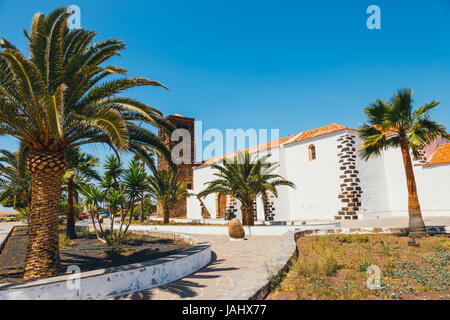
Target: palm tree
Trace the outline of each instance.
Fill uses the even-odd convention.
[[[31,179],[30,174],[26,171],[24,161],[23,148],[20,148],[18,152],[12,153],[6,150],[0,150],[0,202],[3,206],[12,207],[26,217],[29,206],[31,195]]]
[[[268,155],[258,159],[251,159],[249,152],[244,153],[240,152],[235,158],[231,160],[224,158],[222,164],[214,164],[210,166],[218,171],[214,174],[218,179],[207,182],[207,187],[197,195],[203,198],[210,194],[217,194],[228,195],[241,201],[242,221],[243,225],[254,225],[254,203],[258,196],[262,196],[268,191],[278,197],[277,187],[282,186],[286,186],[295,188],[295,184],[272,172],[279,166],[275,163],[267,162]]]
[[[164,220],[164,224],[169,224],[169,211],[178,200],[182,199],[187,197],[187,192],[186,187],[184,182],[177,182],[177,173],[171,170],[165,170],[153,171],[153,175],[148,177],[149,187],[149,191],[152,196],[160,205],[163,209]]]
[[[69,14],[65,7],[53,11],[47,16],[39,12],[33,17],[30,32],[24,32],[29,42],[30,58],[26,58],[17,48],[5,39],[0,42],[4,50],[0,52],[0,135],[9,135],[21,141],[29,148],[26,164],[32,178],[32,195],[29,220],[29,233],[24,278],[29,279],[55,275],[60,268],[58,220],[58,209],[62,178],[67,168],[66,153],[71,148],[90,143],[106,143],[116,151],[127,150],[137,153],[143,146],[150,147],[170,161],[170,153],[157,136],[147,129],[138,125],[136,121],[160,127],[169,132],[172,128],[164,121],[159,111],[137,100],[116,95],[129,88],[151,85],[166,88],[158,82],[142,78],[127,78],[124,68],[101,65],[112,57],[116,56],[126,47],[122,41],[113,38],[93,43],[96,32],[80,29],[69,31],[67,25]],[[106,80],[109,75],[117,75],[113,80]]]
[[[444,126],[430,119],[430,113],[433,108],[437,106],[440,102],[433,101],[424,105],[413,111],[412,104],[412,89],[401,89],[387,101],[383,101],[378,99],[363,110],[367,116],[368,124],[364,123],[361,127],[361,136],[363,140],[360,151],[363,159],[368,159],[375,155],[379,155],[381,151],[390,147],[400,148],[403,160],[407,184],[408,195],[409,228],[410,236],[419,236],[425,234],[425,228],[417,193],[417,188],[410,154],[410,150],[417,157],[420,150],[437,137],[449,137]]]
[[[81,187],[80,182],[83,184],[92,179],[100,180],[100,178],[94,167],[98,165],[99,159],[81,151],[79,147],[68,149],[66,153],[67,169],[63,179],[67,181],[67,194],[68,198],[67,200],[68,206],[66,235],[71,239],[75,239],[77,236],[75,230],[75,224],[74,209],[73,205],[74,201],[74,192],[79,191]]]

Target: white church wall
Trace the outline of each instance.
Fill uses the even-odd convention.
[[[426,166],[422,167],[422,166],[415,167],[416,181],[419,199],[423,216],[450,216],[450,164],[440,164],[442,165]]]
[[[289,208],[287,212],[290,213],[289,218],[296,220],[327,220],[334,219],[338,209],[339,173],[337,155],[337,137],[342,133],[334,133],[294,144],[288,145],[284,147],[285,167],[285,172],[284,177],[297,184],[295,190],[288,188],[283,192],[286,192],[289,199]],[[317,159],[310,162],[308,148],[310,144],[315,144]]]
[[[429,216],[450,215],[450,164],[430,166],[413,166],[416,181],[419,200],[422,212],[424,216]],[[377,197],[387,197],[389,200],[389,214],[393,216],[408,216],[408,199],[406,177],[401,153],[399,149],[390,148],[382,153],[382,157],[384,161],[386,189],[386,195],[382,195],[380,190]],[[370,184],[370,180],[366,183]]]
[[[340,190],[340,176],[337,152],[337,138],[349,132],[343,131],[288,145],[271,151],[272,155],[268,160],[279,162],[280,166],[277,173],[296,184],[296,190],[288,187],[279,187],[279,198],[271,199],[275,207],[275,215],[274,220],[329,220],[334,219],[340,209],[341,204],[338,198]],[[406,181],[401,153],[399,149],[389,149],[382,152],[380,156],[373,157],[367,161],[363,160],[358,156],[356,160],[356,167],[359,172],[359,185],[362,189],[361,204],[358,214],[359,219],[387,216],[408,216]],[[424,216],[450,215],[450,164],[439,165],[426,167],[418,166],[414,167],[420,203]],[[194,192],[198,193],[206,187],[206,182],[215,178],[213,169],[209,166],[194,169]],[[194,196],[188,199],[188,218],[196,219],[201,218],[201,207],[199,202]],[[212,218],[216,218],[216,195],[210,195],[203,200]],[[264,220],[264,207],[261,198],[257,198],[257,220]],[[316,149],[317,159],[310,162],[308,147],[313,143]],[[241,217],[240,206],[237,201],[235,207],[237,216]],[[356,137],[356,150],[360,149],[361,139]]]
[[[358,156],[357,157],[356,165],[359,171],[360,185],[362,190],[361,199],[361,207],[358,216],[361,218],[373,218],[392,215],[390,207],[390,200],[387,187],[385,161],[384,162],[383,153],[379,156],[373,156],[368,161],[362,159],[357,151]],[[356,142],[357,150],[358,151],[362,142],[357,134]]]

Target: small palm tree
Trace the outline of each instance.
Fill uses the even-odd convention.
[[[164,220],[164,224],[169,224],[169,211],[178,200],[182,199],[187,197],[188,195],[185,183],[180,181],[179,183],[177,180],[177,175],[175,171],[169,170],[160,170],[162,171],[153,172],[153,175],[148,177],[149,187],[149,191],[153,198],[159,203],[163,210]]]
[[[60,270],[58,211],[62,179],[67,167],[66,152],[71,148],[90,143],[106,143],[116,150],[126,150],[137,152],[144,146],[154,149],[170,161],[170,153],[157,136],[136,122],[155,126],[170,132],[171,128],[162,118],[161,112],[137,100],[117,95],[127,89],[140,86],[166,87],[158,82],[139,77],[127,79],[125,68],[103,65],[111,58],[118,55],[126,46],[121,40],[109,39],[94,43],[95,32],[83,29],[69,30],[66,24],[70,15],[65,8],[59,8],[47,15],[38,13],[33,17],[29,34],[25,32],[29,45],[30,53],[28,58],[6,39],[1,39],[1,45],[4,50],[0,52],[0,135],[9,135],[21,141],[29,150],[26,165],[32,177],[32,193],[29,218],[29,234],[24,278],[29,279],[54,275]],[[112,80],[106,80],[111,75],[117,76]]]
[[[277,187],[282,186],[286,186],[295,188],[295,184],[272,172],[279,166],[275,163],[267,162],[268,156],[258,159],[252,160],[248,152],[243,153],[241,152],[232,160],[224,158],[222,164],[214,164],[210,166],[217,171],[214,175],[218,177],[218,179],[207,182],[207,187],[197,195],[203,198],[210,194],[214,194],[219,193],[223,195],[228,195],[239,200],[241,203],[242,219],[243,225],[254,225],[254,202],[258,196],[263,196],[268,191],[278,197]]]
[[[67,201],[68,205],[66,235],[71,239],[76,239],[74,209],[73,205],[74,203],[74,193],[81,189],[81,184],[84,184],[93,179],[99,180],[100,178],[94,167],[98,166],[99,159],[81,151],[79,147],[78,147],[67,150],[66,154],[67,166],[67,170],[64,176],[64,179],[67,183]]]
[[[361,147],[362,158],[366,160],[375,155],[379,155],[381,151],[390,147],[400,148],[403,160],[406,178],[408,195],[409,228],[410,236],[419,236],[425,234],[425,227],[418,198],[417,189],[412,163],[410,155],[410,150],[417,157],[420,150],[437,137],[449,137],[444,126],[430,119],[430,111],[440,103],[433,101],[424,105],[413,111],[412,104],[412,89],[401,89],[387,101],[383,101],[379,99],[369,105],[364,111],[368,119],[368,124],[361,125],[361,136],[363,140]]]

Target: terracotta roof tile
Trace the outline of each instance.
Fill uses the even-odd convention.
[[[288,143],[289,144],[295,143],[314,138],[320,136],[332,133],[343,130],[355,130],[348,127],[343,126],[335,123],[328,125],[318,128],[310,130],[303,132],[294,140]]]
[[[446,143],[448,144],[441,144],[436,150],[433,154],[428,162],[428,165],[430,165],[445,164],[450,163],[450,143]]]

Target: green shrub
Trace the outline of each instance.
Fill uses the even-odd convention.
[[[366,258],[362,259],[362,260],[358,262],[358,271],[362,272],[366,272],[368,268],[371,264],[369,260]]]

